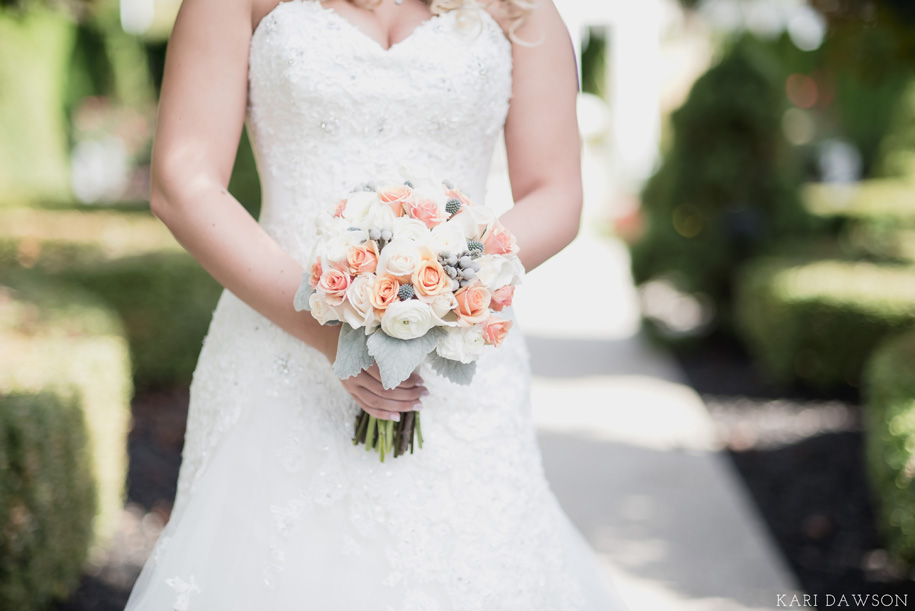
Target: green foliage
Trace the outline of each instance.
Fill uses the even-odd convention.
[[[25,14],[14,14],[0,10],[0,198],[4,201],[64,197],[69,191],[69,161],[67,117],[64,109],[66,74],[75,33],[75,24],[61,14],[40,10],[31,11]]]
[[[866,358],[883,338],[915,325],[915,266],[895,266],[861,262],[833,260],[793,260],[782,258],[765,258],[752,262],[740,273],[735,302],[735,312],[741,336],[755,359],[771,377],[782,382],[800,381],[820,389],[833,389],[847,384],[858,385]]]
[[[915,78],[908,80],[904,91],[899,97],[891,113],[887,113],[889,126],[887,133],[880,143],[875,172],[878,176],[891,177],[910,177],[915,176]]]
[[[848,185],[812,184],[805,186],[803,196],[805,208],[811,213],[827,223],[831,235],[847,256],[873,260],[885,260],[891,262],[915,262],[915,200],[912,196],[915,184],[910,181],[898,179],[872,179]]]
[[[869,362],[866,371],[864,388],[867,407],[864,411],[866,463],[872,489],[876,498],[879,529],[891,556],[915,569],[915,375],[915,333],[907,333],[893,338],[880,345]]]
[[[254,218],[259,218],[261,202],[261,188],[252,148],[246,127],[240,141],[228,189],[231,194],[243,205]]]
[[[192,258],[184,253],[153,253],[64,269],[55,274],[55,278],[81,286],[101,298],[119,313],[124,323],[134,366],[134,383],[139,388],[171,387],[185,385],[189,383],[217,301],[223,288]]]
[[[129,356],[118,319],[108,308],[81,292],[49,286],[20,270],[5,269],[0,276],[0,341],[5,349],[0,353],[0,533],[0,609],[44,609],[52,599],[65,596],[79,579],[84,562],[93,549],[102,547],[113,533],[122,507],[127,464],[126,447],[130,416]]]
[[[79,212],[72,211],[15,209],[0,212],[0,270],[28,268],[45,282],[75,285],[93,294],[114,309],[122,318],[133,361],[135,384],[138,388],[170,387],[189,383],[205,335],[221,288],[197,262],[180,248],[166,228],[148,213],[129,213],[110,211]]]
[[[811,221],[800,205],[797,191],[798,181],[780,127],[784,100],[776,70],[750,37],[738,41],[722,60],[696,82],[686,103],[671,116],[674,132],[673,145],[655,176],[649,181],[641,197],[648,227],[642,240],[633,246],[632,261],[633,274],[638,284],[660,275],[677,274],[682,280],[683,290],[708,294],[720,312],[728,313],[735,268],[750,257],[770,249],[776,243],[807,230]]]

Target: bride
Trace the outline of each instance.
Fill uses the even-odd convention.
[[[518,239],[522,263],[530,271],[568,244],[578,231],[581,197],[576,70],[569,36],[551,0],[491,0],[486,6],[473,0],[287,0],[184,0],[168,49],[154,152],[151,206],[183,245],[224,287],[193,377],[183,458],[174,510],[130,596],[127,610],[229,611],[377,609],[383,611],[621,610],[624,606],[603,577],[595,555],[561,509],[545,479],[530,410],[530,373],[524,337],[517,331],[481,358],[471,386],[455,386],[425,366],[394,390],[383,389],[375,366],[341,382],[332,372],[339,327],[321,326],[306,312],[296,312],[292,302],[315,236],[316,217],[355,186],[374,176],[392,176],[403,166],[429,168],[481,203],[494,143],[503,129],[515,206],[500,218]],[[424,449],[384,462],[350,441],[359,407],[378,418],[398,420],[402,413],[423,408]],[[247,122],[263,187],[263,212],[256,222],[226,189],[243,123]],[[557,278],[557,297],[575,299]]]

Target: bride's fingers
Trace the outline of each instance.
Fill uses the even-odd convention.
[[[387,400],[377,396],[369,392],[362,387],[355,387],[350,392],[362,409],[378,418],[386,420],[400,420],[400,412],[412,411],[414,404],[413,402],[403,402]]]
[[[368,377],[364,379],[356,381],[357,385],[361,386],[370,393],[382,399],[406,402],[413,404],[417,403],[424,395],[428,393],[424,387],[420,386],[409,388],[404,388],[384,389],[380,382]]]

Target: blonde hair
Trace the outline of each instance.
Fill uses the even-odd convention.
[[[532,43],[521,40],[516,36],[516,32],[536,6],[536,0],[469,0],[469,4],[480,4],[487,7],[494,4],[496,14],[506,18],[509,24],[508,31],[508,38],[516,43],[524,45],[531,45]],[[436,15],[455,10],[467,9],[468,0],[421,0],[429,6],[431,12]],[[372,8],[380,4],[382,0],[348,0],[352,3],[365,8]]]

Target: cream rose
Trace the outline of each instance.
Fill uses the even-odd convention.
[[[480,270],[475,274],[482,284],[491,290],[497,290],[502,287],[511,284],[519,284],[525,271],[518,258],[493,255],[482,255],[475,260],[480,264]]]
[[[330,322],[339,320],[336,309],[329,306],[323,296],[317,293],[313,293],[309,299],[309,306],[311,315],[322,325],[326,324]]]
[[[343,218],[351,223],[357,223],[363,220],[370,210],[373,204],[378,203],[378,195],[373,191],[362,191],[351,194],[347,199],[343,212]]]
[[[391,228],[395,240],[405,239],[411,240],[420,245],[426,245],[430,235],[429,229],[421,222],[415,219],[407,217],[399,217],[394,222]]]
[[[484,351],[485,345],[482,328],[479,324],[464,328],[448,328],[439,340],[436,351],[439,356],[466,364],[476,361]]]
[[[377,228],[382,229],[387,228],[391,228],[398,217],[392,208],[387,205],[378,203],[372,206],[366,214],[361,222],[362,226],[368,228]]]
[[[372,302],[373,286],[376,279],[374,274],[368,273],[359,276],[354,279],[347,290],[346,298],[341,313],[345,322],[354,328],[366,327],[370,332],[378,323]]]
[[[381,251],[377,267],[377,274],[388,274],[404,284],[410,282],[413,272],[423,259],[435,258],[427,248],[421,247],[411,240],[401,239],[395,239],[386,245]]]
[[[412,339],[423,336],[434,326],[435,320],[431,307],[424,302],[414,299],[398,301],[388,307],[381,319],[381,328],[388,335],[395,338],[405,340]]]
[[[429,235],[427,244],[436,253],[447,252],[454,254],[461,253],[467,249],[467,238],[461,226],[453,221],[448,221],[433,228]]]
[[[437,323],[444,326],[457,326],[457,316],[450,316],[446,319],[447,315],[457,308],[457,302],[452,291],[448,291],[441,294],[430,297],[419,296],[418,298],[432,307],[433,312],[437,319]]]

